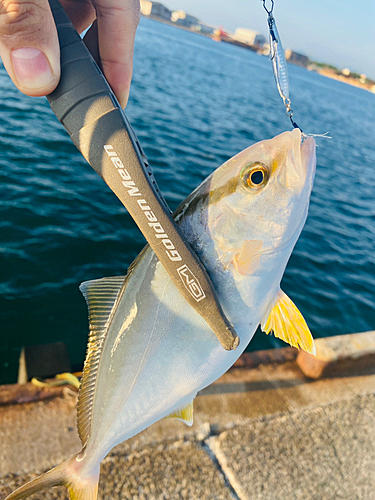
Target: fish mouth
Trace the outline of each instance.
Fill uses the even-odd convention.
[[[271,252],[276,251],[281,251],[290,246],[294,246],[305,223],[307,216],[310,196],[316,171],[316,145],[314,137],[305,137],[298,128],[288,134],[289,143],[286,149],[286,154],[283,167],[278,180],[289,191],[293,205],[295,205],[294,214],[294,226],[287,229],[284,235],[273,240]]]
[[[316,166],[316,145],[314,137],[308,137],[303,140],[302,146],[300,147],[301,153],[301,160],[302,166],[305,171],[305,177],[310,180],[312,186],[315,176]]]
[[[284,158],[285,166],[281,169],[278,180],[284,186],[288,188],[294,188],[301,189],[307,184],[311,189],[315,173],[316,163],[316,146],[314,138],[302,136],[300,129],[295,129],[289,133],[287,138],[288,142],[286,149],[286,154]]]

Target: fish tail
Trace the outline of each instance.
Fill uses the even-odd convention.
[[[96,473],[89,477],[83,477],[79,475],[80,464],[77,461],[77,455],[75,455],[61,464],[19,488],[9,495],[5,500],[16,500],[26,498],[33,494],[50,487],[62,485],[66,486],[71,500],[96,500],[98,492],[99,468]]]

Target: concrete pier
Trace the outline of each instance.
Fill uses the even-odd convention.
[[[375,500],[375,363],[369,363],[370,352],[363,352],[363,341],[351,341],[352,347],[347,355],[351,363],[343,363],[343,353],[336,336],[334,344],[338,350],[340,365],[329,378],[311,379],[303,374],[303,360],[296,361],[292,350],[286,349],[284,355],[268,353],[266,358],[258,353],[248,356],[215,383],[200,393],[195,401],[194,424],[191,428],[180,422],[168,419],[162,421],[117,447],[102,463],[98,499],[114,500],[190,499],[290,500],[294,499],[323,500],[345,499]],[[50,389],[33,400],[32,395],[36,389],[28,385],[19,387],[0,388],[0,500],[20,485],[79,451],[80,446],[75,423],[76,392],[68,387]],[[34,500],[68,498],[66,488],[60,487],[33,496]],[[18,404],[11,397],[12,390],[20,398],[29,402]],[[361,355],[356,356],[352,351],[361,348]],[[262,363],[266,359],[272,363]]]

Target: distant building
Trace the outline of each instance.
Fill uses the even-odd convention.
[[[264,43],[261,50],[259,51],[262,55],[269,56],[270,54],[270,44],[268,43]]]
[[[192,27],[194,31],[199,32],[206,35],[213,35],[215,32],[216,30],[217,29],[213,27],[203,23],[198,23]]]
[[[293,50],[288,49],[286,50],[285,51],[285,57],[287,61],[293,64],[295,64],[306,68],[309,64],[309,60],[307,56],[291,51]]]
[[[154,16],[159,17],[165,20],[170,20],[171,18],[172,11],[167,8],[162,4],[158,2],[154,2],[147,0],[140,0],[140,6],[141,14],[148,16]]]
[[[176,11],[172,12],[171,16],[171,20],[177,24],[186,27],[191,28],[191,27],[199,24],[199,19],[193,16],[192,16],[181,10]]]
[[[349,68],[344,68],[341,72],[343,75],[348,77],[349,75],[350,77],[351,72]]]
[[[265,37],[257,32],[256,31],[244,28],[237,28],[233,36],[233,39],[246,44],[251,45],[263,46],[263,45],[266,41]]]

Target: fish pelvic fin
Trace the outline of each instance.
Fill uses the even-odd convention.
[[[16,500],[26,498],[33,494],[54,486],[58,486],[62,485],[66,486],[69,492],[70,500],[97,500],[99,475],[100,468],[95,474],[88,478],[83,478],[79,476],[79,462],[77,462],[77,454],[66,461],[54,468],[22,486],[10,494],[5,500]]]
[[[314,340],[304,318],[298,309],[289,297],[280,289],[275,298],[268,307],[263,317],[261,324],[261,329],[268,335],[272,330],[274,335],[295,348],[302,349],[311,354],[316,355],[316,350]]]

